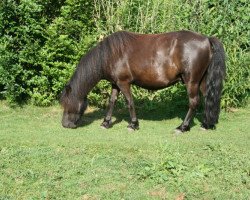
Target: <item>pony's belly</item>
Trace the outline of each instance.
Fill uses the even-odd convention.
[[[132,83],[138,86],[146,89],[155,90],[162,89],[174,84],[175,83],[179,81],[180,80],[179,78],[171,81],[166,79],[164,80],[153,80],[155,79],[143,81],[144,80],[136,80]]]

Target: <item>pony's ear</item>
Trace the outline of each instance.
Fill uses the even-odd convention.
[[[72,90],[70,85],[68,84],[65,86],[66,94],[69,94],[71,91]]]

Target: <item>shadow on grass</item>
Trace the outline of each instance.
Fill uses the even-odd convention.
[[[136,113],[139,120],[144,119],[142,120],[157,121],[168,120],[172,119],[177,118],[181,119],[183,121],[188,111],[188,99],[187,95],[181,94],[183,95],[173,95],[172,99],[164,101],[159,102],[155,101],[151,101],[148,99],[139,100],[135,100]],[[124,103],[116,102],[119,104],[115,106],[113,113],[113,119],[116,119],[112,122],[112,126],[119,123],[123,120],[130,122],[129,112],[127,107]],[[98,119],[104,119],[107,111],[106,109],[101,109],[88,113],[84,114],[83,119],[83,124],[80,126],[83,127],[90,124],[94,121]],[[202,121],[203,111],[203,102],[201,101],[196,113],[195,117],[200,122]],[[190,127],[196,125],[193,121]]]

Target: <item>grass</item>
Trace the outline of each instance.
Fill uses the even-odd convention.
[[[222,112],[220,122],[214,131],[201,131],[199,127],[199,118],[201,114],[194,121],[191,131],[179,136],[173,134],[173,129],[180,124],[187,108],[175,107],[162,107],[148,111],[138,107],[140,123],[140,130],[132,133],[126,129],[128,114],[126,109],[115,110],[115,116],[116,122],[110,130],[104,130],[99,127],[104,115],[104,111],[90,108],[84,119],[86,125],[75,130],[65,129],[60,125],[62,111],[58,106],[43,108],[28,106],[13,109],[8,107],[5,102],[0,102],[0,199],[118,199],[236,199],[250,199],[250,122],[250,105],[243,109],[234,110],[228,113]]]

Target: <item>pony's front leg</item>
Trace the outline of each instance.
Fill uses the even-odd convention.
[[[101,125],[101,127],[106,128],[110,128],[112,124],[112,120],[111,120],[114,107],[116,101],[120,90],[119,89],[116,85],[112,85],[112,89],[111,96],[109,101],[108,110],[105,118],[104,119],[104,120]]]
[[[126,82],[119,82],[119,84],[117,84],[119,87],[121,91],[124,95],[126,99],[130,115],[131,121],[128,126],[128,129],[131,130],[138,130],[139,128],[139,124],[138,120],[136,116],[135,110],[134,103],[130,88],[130,84]]]

